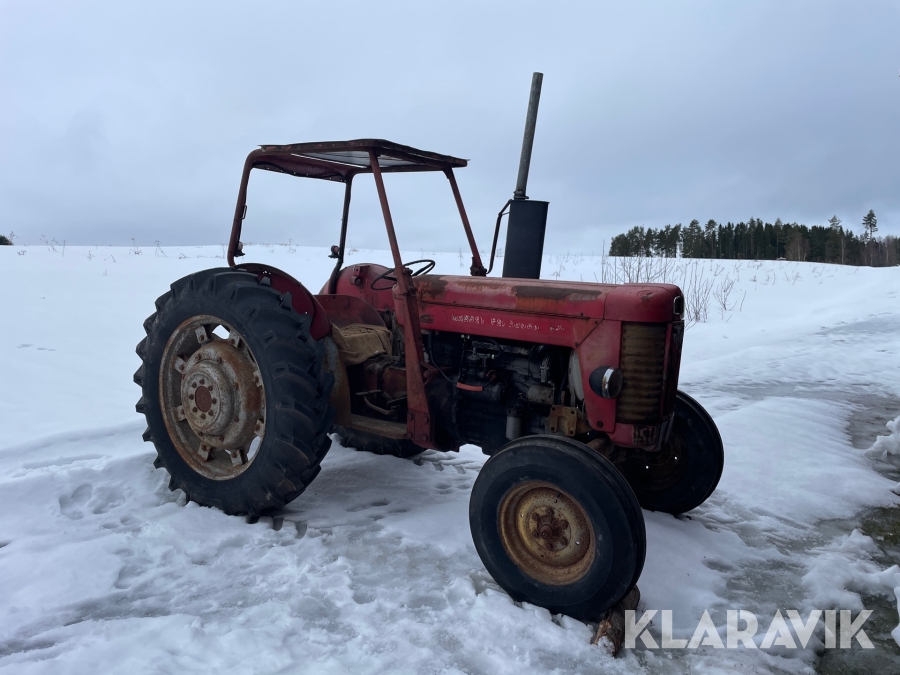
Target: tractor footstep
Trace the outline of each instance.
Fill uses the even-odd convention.
[[[625,610],[636,610],[640,597],[639,588],[635,585],[632,590],[617,604],[609,611],[604,619],[599,623],[597,632],[590,644],[596,644],[605,639],[609,646],[611,652],[614,657],[618,655],[624,641],[625,625]]]

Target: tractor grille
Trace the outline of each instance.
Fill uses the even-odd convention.
[[[666,369],[665,398],[663,407],[664,417],[668,417],[673,414],[676,399],[684,334],[684,323],[679,321],[672,324],[670,348]]]
[[[645,323],[623,322],[621,343],[620,366],[623,376],[623,387],[618,399],[616,420],[621,423],[650,425],[660,423],[665,380],[666,342],[668,323]]]

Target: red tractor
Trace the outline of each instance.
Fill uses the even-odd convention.
[[[715,424],[701,406],[677,389],[684,324],[684,299],[678,286],[659,284],[608,285],[538,279],[547,203],[529,201],[523,191],[512,201],[504,277],[489,277],[478,252],[453,172],[467,161],[378,140],[261,146],[245,162],[228,250],[228,266],[195,273],[173,283],[144,324],[147,336],[136,348],[143,363],[133,378],[143,391],[136,408],[147,417],[144,440],[153,442],[159,455],[154,464],[171,474],[170,489],[182,489],[190,500],[234,514],[254,515],[281,508],[299,496],[318,473],[335,432],[348,447],[407,458],[426,449],[453,451],[470,442],[489,455],[471,494],[470,519],[475,546],[489,573],[514,598],[583,619],[596,619],[622,599],[637,582],[645,559],[646,540],[642,508],[678,514],[698,506],[714,491],[723,467],[723,449]],[[238,262],[249,175],[255,169],[345,183],[340,245],[332,247],[335,269],[318,294],[312,293],[288,273],[264,264]],[[434,260],[402,261],[384,185],[383,173],[439,170],[449,179],[472,255],[471,276],[432,275]],[[374,176],[394,263],[390,268],[375,264],[343,265],[352,181],[365,172]]]

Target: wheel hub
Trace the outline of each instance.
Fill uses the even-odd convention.
[[[203,439],[206,444],[215,448],[246,450],[255,435],[257,423],[262,414],[262,399],[259,383],[259,372],[244,350],[225,341],[215,341],[202,347],[190,358],[182,379],[181,393],[185,417],[192,430]]]
[[[548,483],[540,481],[525,481],[509,491],[501,503],[498,520],[502,543],[509,556],[523,572],[540,582],[550,585],[565,585],[575,582],[587,573],[595,553],[595,541],[586,513],[575,499]]]
[[[175,331],[166,347],[161,381],[166,423],[178,451],[198,472],[214,479],[227,479],[242,471],[252,458],[251,446],[256,436],[262,437],[265,429],[265,396],[260,372],[249,349],[239,334],[211,316],[198,316],[185,322]],[[226,339],[212,332],[218,326],[223,326],[230,336]]]

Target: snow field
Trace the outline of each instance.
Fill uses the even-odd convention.
[[[133,407],[140,393],[131,380],[144,319],[172,281],[196,270],[223,265],[221,246],[177,249],[82,247],[0,247],[0,323],[0,527],[0,673],[148,672],[323,673],[733,672],[812,672],[821,626],[807,650],[630,651],[616,660],[589,642],[594,627],[510,600],[487,575],[471,543],[468,524],[468,493],[485,456],[469,445],[457,453],[425,452],[414,461],[358,453],[335,442],[315,483],[282,513],[253,523],[192,504],[167,489],[168,475],[152,468],[153,449],[139,439],[144,426]],[[864,595],[895,596],[900,570],[877,564],[876,542],[858,530],[825,525],[853,518],[868,507],[893,505],[899,417],[885,437],[854,448],[850,427],[879,401],[900,410],[900,271],[779,262],[677,261],[702,267],[706,279],[734,279],[733,295],[743,303],[688,328],[680,386],[711,411],[726,444],[726,468],[717,491],[706,504],[682,518],[647,512],[648,558],[641,580],[642,608],[673,609],[675,637],[688,638],[707,609],[724,637],[726,608],[757,612],[763,633],[775,609],[862,609]],[[325,249],[247,245],[248,257],[285,269],[317,292],[332,269]],[[578,255],[545,257],[545,276],[593,281],[609,260]],[[458,255],[409,252],[407,258],[435,257],[438,273],[465,274],[469,264]],[[357,251],[347,261],[388,262],[386,252]]]

